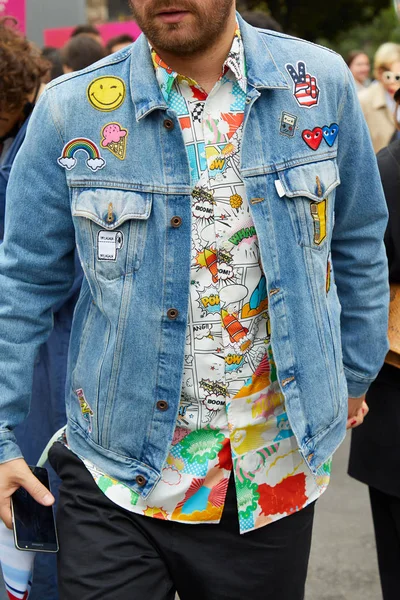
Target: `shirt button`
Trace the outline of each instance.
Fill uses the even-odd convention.
[[[157,406],[158,410],[162,411],[163,412],[167,410],[168,410],[169,406],[168,402],[163,400],[157,402]]]
[[[177,319],[178,315],[179,315],[179,311],[176,309],[172,308],[170,309],[169,309],[167,313],[167,317],[171,320],[173,320]]]
[[[164,127],[168,130],[170,131],[174,129],[174,122],[170,119],[165,119],[164,122]]]
[[[182,222],[182,218],[178,216],[174,216],[171,220],[171,226],[175,228],[179,228],[181,226]]]
[[[139,487],[142,487],[146,485],[147,481],[145,477],[141,475],[138,475],[136,478],[136,482]]]

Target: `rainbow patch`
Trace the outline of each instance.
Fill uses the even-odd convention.
[[[95,172],[106,167],[106,160],[101,156],[100,151],[96,144],[87,138],[76,138],[67,143],[64,147],[62,155],[58,159],[58,164],[62,167],[69,171],[73,169],[77,164],[77,159],[76,157],[77,153],[81,151],[86,153],[87,157],[86,165],[91,171]]]

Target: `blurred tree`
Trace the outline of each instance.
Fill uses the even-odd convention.
[[[320,38],[331,40],[335,39],[338,35],[357,25],[371,22],[378,13],[392,4],[392,0],[334,0],[325,4],[321,3],[321,0],[269,0],[265,1],[255,0],[238,0],[239,10],[267,10],[281,24],[285,32],[313,41]]]
[[[361,25],[357,25],[345,32],[341,32],[333,41],[326,38],[320,38],[316,41],[324,46],[328,45],[346,58],[349,52],[356,49],[364,51],[372,59],[375,52],[382,43],[389,42],[393,42],[400,43],[400,23],[398,18],[392,8],[387,8],[382,11],[368,23]]]

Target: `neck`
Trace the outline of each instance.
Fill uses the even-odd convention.
[[[236,27],[236,15],[233,11],[227,22],[224,32],[218,39],[215,44],[198,54],[189,56],[180,56],[166,51],[160,50],[153,46],[157,53],[163,60],[169,66],[178,73],[194,80],[203,88],[206,93],[210,92],[221,75],[224,63],[230,51]]]

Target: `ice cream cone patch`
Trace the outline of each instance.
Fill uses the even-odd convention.
[[[126,152],[128,132],[127,130],[123,128],[117,123],[110,123],[103,128],[102,133],[101,147],[108,149],[117,159],[124,160],[126,157]]]

